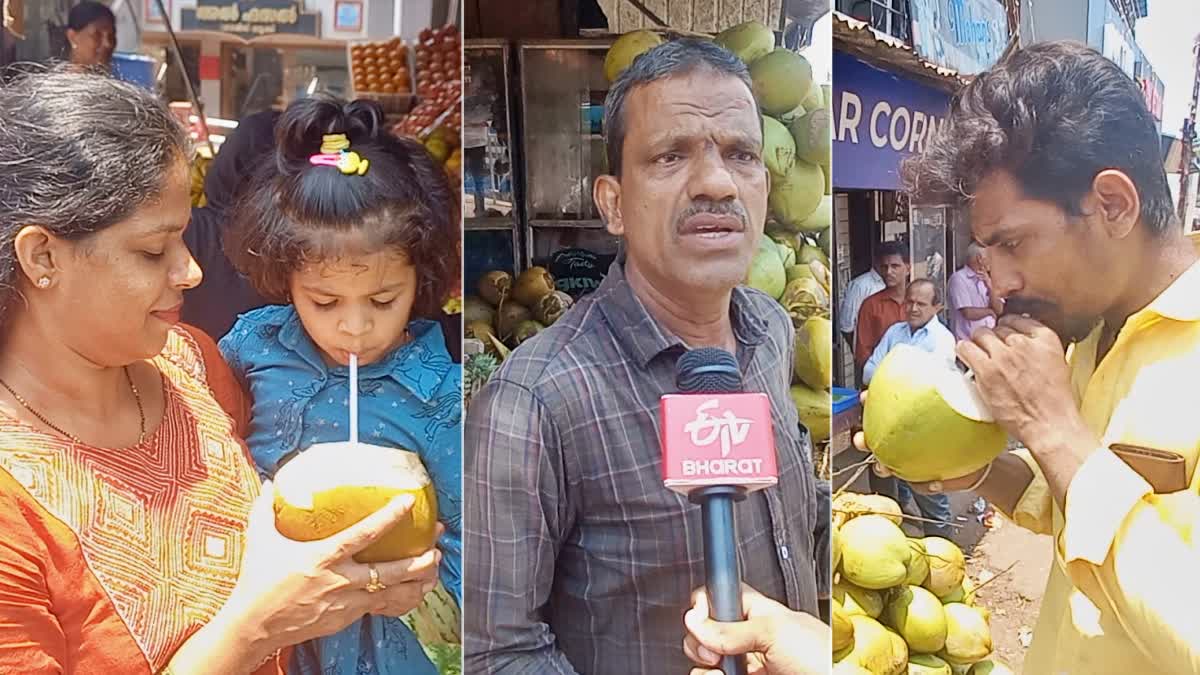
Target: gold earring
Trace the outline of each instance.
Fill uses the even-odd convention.
[[[47,276],[43,276],[39,278],[36,284],[38,288],[45,289],[49,287],[51,283],[51,279]]]

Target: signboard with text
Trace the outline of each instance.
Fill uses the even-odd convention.
[[[200,0],[195,8],[185,8],[181,10],[181,27],[185,30],[210,30],[240,35],[248,38],[279,33],[320,36],[320,22],[318,13],[305,12],[302,3],[289,0]]]
[[[833,169],[832,184],[837,189],[900,190],[899,163],[912,153],[922,151],[930,137],[940,128],[948,109],[948,94],[874,67],[836,49],[833,54]]]
[[[912,16],[912,39],[914,51],[926,59],[938,65],[956,70],[965,75],[975,74],[987,69],[999,59],[1009,40],[1008,22],[1004,6],[997,0],[910,0]]]

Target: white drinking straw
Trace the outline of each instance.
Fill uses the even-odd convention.
[[[350,354],[349,359],[349,385],[350,389],[349,408],[350,443],[358,444],[358,363],[356,354]]]

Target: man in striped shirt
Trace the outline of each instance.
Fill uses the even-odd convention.
[[[810,445],[789,395],[794,331],[786,312],[766,294],[741,286],[765,224],[769,180],[762,157],[761,120],[744,63],[713,43],[677,39],[643,54],[617,79],[607,97],[605,126],[611,174],[597,179],[593,194],[609,232],[622,238],[622,251],[601,286],[551,327],[516,350],[472,402],[465,426],[465,657],[466,672],[587,674],[684,673],[692,665],[683,650],[685,616],[694,590],[704,584],[703,545],[699,508],[662,485],[658,414],[660,396],[675,391],[675,362],[688,348],[721,347],[736,355],[747,390],[769,395],[780,472],[778,486],[749,495],[734,509],[745,583],[792,610],[814,614],[829,585],[828,485],[815,481]],[[829,654],[814,649],[812,669],[826,670]],[[808,629],[827,641],[826,625],[813,621]]]

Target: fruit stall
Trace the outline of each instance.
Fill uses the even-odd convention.
[[[460,144],[462,89],[460,50],[461,39],[456,24],[424,28],[412,45],[398,37],[380,41],[365,40],[347,44],[353,88],[353,98],[372,99],[383,107],[393,133],[421,141],[429,152],[445,167],[452,185],[461,185],[461,157]]]
[[[980,602],[979,590],[992,580],[977,582],[967,572],[966,556],[955,543],[937,536],[909,537],[902,528],[905,516],[897,502],[885,496],[845,492],[834,497],[832,505],[832,563],[835,577],[831,605],[834,674],[887,675],[905,673],[912,675],[1010,675],[1014,672],[994,656],[989,609]]]

